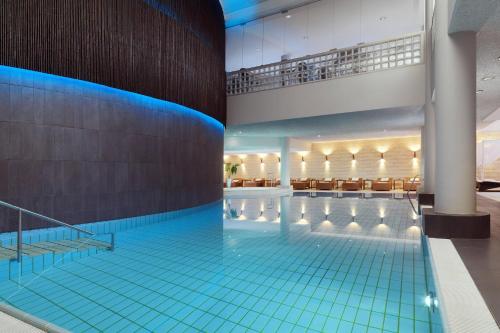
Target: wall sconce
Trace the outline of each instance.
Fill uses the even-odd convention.
[[[304,219],[304,213],[301,213],[301,219]]]
[[[384,224],[384,219],[382,216],[380,219],[380,224]]]
[[[380,159],[383,160],[384,160],[384,153],[381,153],[380,155]]]
[[[325,161],[328,161],[328,155],[325,155]]]
[[[240,159],[240,164],[243,165],[244,163],[243,159]]]
[[[278,163],[282,162],[281,161],[281,158],[279,156],[278,158]]]
[[[415,150],[413,153],[413,159],[417,159],[417,154]]]
[[[301,159],[303,163],[304,162],[305,162],[304,156],[303,155]]]
[[[352,154],[352,159],[353,161],[356,160],[355,156],[356,155]]]
[[[263,158],[260,158],[260,163],[263,164],[264,162],[263,163]]]
[[[352,218],[352,222],[355,222],[355,215],[353,215]]]
[[[263,210],[260,211],[260,215],[262,218],[263,214]]]
[[[325,219],[323,220],[328,221],[328,216],[330,215],[326,214],[325,217]]]

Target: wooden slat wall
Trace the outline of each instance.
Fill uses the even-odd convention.
[[[193,108],[224,122],[226,117],[225,73],[225,35],[223,14],[218,0],[0,0],[0,64],[39,71],[98,83],[178,103]]]

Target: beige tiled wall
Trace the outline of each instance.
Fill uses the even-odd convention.
[[[415,137],[350,141],[341,141],[318,143],[313,143],[311,152],[297,153],[291,153],[291,178],[306,177],[316,178],[331,177],[341,178],[352,177],[361,177],[366,178],[389,177],[397,178],[414,176],[420,174],[420,137]],[[230,155],[225,157],[225,162],[239,163],[243,160],[243,164],[239,169],[236,177],[251,178],[279,178],[279,166],[277,154],[258,155],[253,153],[246,155]],[[417,159],[413,160],[413,151],[417,151]],[[380,153],[384,151],[384,160],[382,163]],[[351,158],[355,152],[355,163]],[[325,160],[325,154],[328,154],[328,161]],[[302,154],[305,158],[302,163]]]
[[[483,170],[484,174],[484,179],[491,179],[500,180],[500,159],[498,159],[492,163],[485,165]],[[500,132],[480,132],[477,136],[478,142],[485,140],[500,140]],[[481,173],[481,169],[479,166],[477,169],[477,176],[479,179],[482,178]]]
[[[485,179],[489,179],[500,180],[500,159],[497,159],[496,161],[490,164],[484,166],[484,177]]]

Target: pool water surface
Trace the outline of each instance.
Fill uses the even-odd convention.
[[[162,222],[117,232],[115,250],[102,252],[49,268],[39,274],[26,274],[17,281],[0,281],[0,297],[13,306],[74,332],[351,332],[442,332],[439,310],[426,306],[425,298],[434,288],[424,256],[419,222],[406,199],[352,197],[342,198],[301,196],[266,198],[230,198],[199,211]]]

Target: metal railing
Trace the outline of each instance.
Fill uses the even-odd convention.
[[[377,71],[390,69],[419,64],[423,63],[424,51],[424,33],[417,33],[408,36],[366,44],[362,44],[348,48],[331,50],[327,52],[255,67],[227,73],[227,95],[236,95],[298,85]]]
[[[412,201],[410,196],[411,188],[414,186],[416,178],[420,176],[418,174],[411,179],[411,185],[409,189],[406,194],[409,202],[413,211],[417,216],[420,215],[418,211],[415,207]]]
[[[97,236],[94,233],[49,217],[28,210],[11,204],[0,200],[0,206],[1,206],[18,211],[18,218],[17,241],[17,261],[21,263],[22,255],[22,248],[23,218],[23,214],[29,215],[54,224],[61,226],[66,227],[77,232],[77,237],[80,238],[80,233],[82,233],[91,236]],[[111,233],[111,240],[110,249],[114,249],[114,235],[115,234]]]

